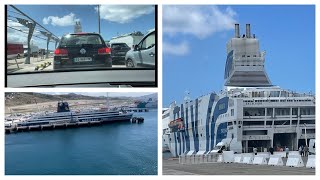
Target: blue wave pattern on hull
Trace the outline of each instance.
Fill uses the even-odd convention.
[[[216,121],[219,116],[220,115],[226,113],[228,109],[228,102],[229,98],[227,97],[225,97],[221,99],[220,98],[216,105],[214,111],[212,120],[211,125],[211,149],[213,149],[215,144],[214,143],[214,133],[215,135],[214,131],[216,123]],[[219,132],[219,130],[217,133],[217,137]],[[215,142],[218,143],[218,141]]]
[[[214,103],[215,95],[216,94],[211,93],[210,96],[208,107],[207,115],[206,120],[206,151],[209,151],[209,137],[210,139],[209,131],[210,117],[212,109],[213,103]]]
[[[215,102],[216,94],[211,93],[209,97],[209,101],[207,105],[208,106],[206,114],[205,125],[203,126],[199,126],[199,114],[198,116],[199,108],[199,99],[196,99],[194,104],[184,107],[184,103],[179,106],[174,107],[174,118],[179,118],[180,116],[183,120],[185,131],[176,132],[172,133],[174,145],[171,146],[173,155],[177,156],[189,151],[196,152],[200,150],[200,144],[203,145],[205,141],[205,151],[207,152],[212,150],[216,144],[227,136],[227,123],[222,123],[218,124],[217,132],[214,132],[217,124],[217,120],[220,115],[226,113],[228,110],[228,105],[229,97],[224,97]],[[205,139],[203,139],[203,144],[199,139],[199,131],[201,127],[205,127]],[[191,123],[191,127],[189,130],[189,118]],[[192,136],[190,137],[189,133],[192,133]]]

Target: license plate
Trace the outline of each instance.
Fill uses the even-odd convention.
[[[76,57],[78,58],[74,58],[74,62],[87,62],[92,61],[92,58],[90,57]]]

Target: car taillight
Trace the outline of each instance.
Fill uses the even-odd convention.
[[[107,54],[111,54],[111,48],[102,48],[98,49],[98,54],[102,54],[100,55]]]
[[[55,50],[54,53],[55,56],[67,56],[68,55],[68,51],[65,49],[59,49],[59,48]]]

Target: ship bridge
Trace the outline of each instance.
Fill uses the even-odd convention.
[[[268,77],[264,67],[265,57],[265,52],[261,52],[259,46],[259,40],[255,38],[255,34],[251,35],[250,24],[246,24],[246,34],[243,34],[241,38],[240,35],[239,24],[235,24],[235,37],[230,40],[227,44],[227,58],[225,68],[225,73],[224,77],[225,81],[225,86],[248,87],[267,87],[272,86],[271,82]]]

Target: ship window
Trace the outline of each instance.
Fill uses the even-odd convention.
[[[171,141],[171,138],[168,140]]]
[[[234,116],[234,109],[231,109],[231,116]]]
[[[202,133],[201,136],[202,138]]]
[[[292,108],[292,115],[298,115],[298,108]]]
[[[306,129],[306,133],[309,134],[315,134],[315,129]],[[302,134],[305,134],[305,129],[302,129]]]
[[[315,120],[300,120],[300,124],[315,124]]]
[[[292,120],[292,125],[296,125],[297,124],[297,120]]]
[[[290,108],[276,108],[275,110],[275,114],[279,116],[290,115]]]
[[[242,55],[242,57],[245,57],[245,55]]]
[[[315,115],[315,108],[313,107],[310,107],[306,108],[302,108],[300,109],[301,113],[301,115]]]
[[[227,124],[228,126],[232,126],[232,122],[228,122]]]
[[[290,121],[274,121],[274,125],[289,125],[290,123]]]
[[[269,131],[265,130],[251,130],[249,131],[243,131],[243,135],[267,135],[267,132]]]
[[[273,114],[273,109],[271,108],[267,108],[267,116],[272,116]]]
[[[288,97],[288,92],[286,91],[281,91],[281,97]]]
[[[243,121],[243,125],[246,126],[251,126],[264,125],[264,121]]]
[[[279,97],[280,93],[280,91],[271,91],[270,93],[270,97]]]
[[[265,114],[265,108],[244,108],[244,114],[242,115],[247,116],[264,116]]]
[[[266,125],[272,125],[272,121],[266,121]]]
[[[236,121],[234,121],[234,125],[236,125]]]

